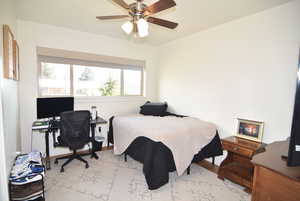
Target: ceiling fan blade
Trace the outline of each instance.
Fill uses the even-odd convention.
[[[114,2],[125,9],[129,9],[129,6],[125,1],[121,0],[113,0],[113,2]]]
[[[114,15],[112,16],[97,16],[96,18],[100,20],[105,20],[120,19],[130,17],[127,15]]]
[[[145,15],[149,15],[154,14],[159,12],[170,8],[176,6],[176,5],[175,1],[171,0],[159,0],[159,1],[149,6],[145,9],[146,11],[145,10]]]
[[[175,29],[178,25],[178,23],[173,22],[166,20],[161,19],[152,17],[148,17],[147,20],[150,24],[151,23],[165,27],[171,29]]]

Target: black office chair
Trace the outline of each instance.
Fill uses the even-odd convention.
[[[88,162],[81,157],[82,156],[75,151],[82,148],[91,141],[90,132],[90,111],[67,111],[69,112],[64,112],[60,114],[60,136],[57,137],[58,142],[54,142],[55,146],[64,147],[69,147],[69,149],[73,151],[73,155],[57,158],[55,160],[56,165],[60,159],[68,159],[62,166],[60,171],[64,173],[64,167],[72,161],[72,160],[77,159],[85,163],[87,168],[89,167]]]

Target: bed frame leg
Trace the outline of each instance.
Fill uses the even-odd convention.
[[[125,162],[127,162],[127,154],[125,152],[124,157]]]
[[[215,165],[215,157],[212,157],[212,164]]]
[[[191,165],[189,165],[187,169],[187,175],[190,175],[190,169]]]

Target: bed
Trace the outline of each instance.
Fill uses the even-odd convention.
[[[160,141],[154,140],[148,137],[142,135],[137,137],[131,142],[123,153],[125,156],[125,161],[127,155],[143,164],[143,171],[149,189],[153,190],[157,189],[169,182],[169,173],[177,170],[173,154],[169,147]],[[222,155],[223,151],[219,135],[217,130],[211,140],[196,153],[191,160],[190,163],[195,163],[211,157],[212,157],[214,161],[214,157]],[[114,119],[117,117],[111,117],[109,121],[108,144],[114,144]],[[170,116],[178,118],[185,118],[185,116],[179,115],[174,114],[166,112],[164,117]],[[188,174],[189,172],[189,166],[188,168]]]
[[[212,157],[214,162],[214,158],[223,154],[221,142],[215,124],[201,120],[197,118],[174,114],[167,111],[168,107],[167,102],[152,102],[148,101],[140,107],[140,114],[124,115],[117,116],[110,118],[108,137],[108,147],[110,143],[114,144],[114,154],[124,154],[126,162],[127,154],[143,164],[143,171],[149,189],[153,190],[158,188],[169,182],[169,172],[176,171],[178,176],[182,175],[186,170],[189,175],[191,163],[200,161],[206,158]]]

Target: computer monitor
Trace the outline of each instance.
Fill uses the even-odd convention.
[[[74,97],[56,97],[54,98],[37,98],[37,117],[38,119],[55,117],[59,116],[61,112],[68,111],[73,111],[74,109]]]

